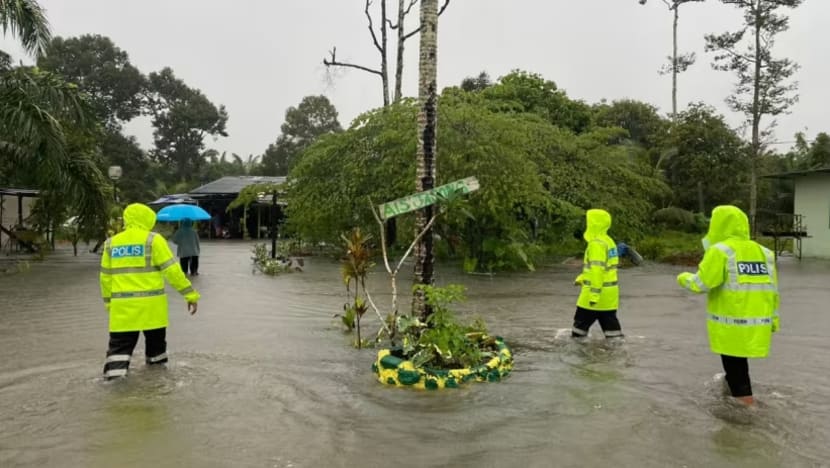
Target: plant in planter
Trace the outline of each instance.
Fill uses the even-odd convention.
[[[425,296],[427,302],[434,310],[425,323],[414,316],[402,316],[398,318],[397,328],[402,340],[402,346],[381,350],[372,369],[378,376],[379,381],[386,384],[426,389],[453,388],[471,380],[482,381],[497,381],[509,374],[512,369],[512,355],[500,337],[489,336],[484,322],[480,318],[465,324],[458,320],[450,305],[464,300],[464,288],[459,285],[450,285],[444,288],[419,285]]]
[[[253,256],[251,257],[254,267],[254,273],[258,270],[263,273],[271,276],[275,276],[284,273],[298,271],[302,271],[303,264],[302,259],[295,259],[289,258],[281,254],[276,256],[276,258],[271,258],[266,244],[258,243],[252,249]]]

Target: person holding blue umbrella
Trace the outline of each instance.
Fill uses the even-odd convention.
[[[198,233],[193,227],[193,222],[189,219],[183,219],[180,226],[171,239],[177,246],[177,255],[179,258],[181,267],[184,273],[193,276],[198,276],[200,245]]]
[[[192,276],[198,276],[200,250],[200,246],[198,234],[193,227],[193,220],[209,220],[211,217],[205,210],[197,206],[188,204],[179,204],[166,207],[159,211],[158,220],[164,222],[181,222],[181,225],[174,235],[171,240],[177,245],[177,255],[180,260],[181,267],[185,274],[189,274]]]

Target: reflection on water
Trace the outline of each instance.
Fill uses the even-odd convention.
[[[0,318],[0,467],[210,467],[565,466],[752,466],[827,466],[830,455],[830,347],[826,338],[830,318],[821,305],[830,302],[823,264],[782,264],[784,328],[776,337],[771,359],[750,363],[759,405],[751,410],[735,404],[725,395],[719,359],[707,351],[702,297],[689,297],[674,288],[675,269],[651,265],[621,272],[623,342],[605,342],[596,328],[585,343],[568,338],[575,296],[570,269],[556,268],[534,273],[470,278],[442,268],[441,281],[466,283],[471,300],[461,307],[462,313],[482,315],[492,330],[506,337],[516,356],[516,370],[504,383],[471,385],[452,392],[418,392],[379,386],[369,370],[375,351],[349,349],[332,316],[343,303],[337,266],[319,258],[307,263],[306,272],[273,278],[251,275],[246,244],[207,244],[197,285],[205,298],[197,317],[186,316],[182,300],[171,296],[170,366],[152,370],[136,359],[129,380],[104,383],[99,375],[107,340],[105,316],[98,299],[96,258],[62,259],[36,266],[28,274],[0,278],[0,295],[5,303]],[[371,280],[377,301],[387,301],[385,276],[376,273]]]

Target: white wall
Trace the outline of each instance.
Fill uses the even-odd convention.
[[[824,173],[819,173],[800,177],[795,179],[795,189],[794,212],[804,216],[803,222],[806,226],[807,234],[811,237],[803,239],[803,258],[830,258],[830,174]]]

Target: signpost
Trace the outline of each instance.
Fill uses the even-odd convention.
[[[382,219],[386,220],[402,214],[418,210],[436,203],[439,199],[439,197],[446,198],[454,194],[466,194],[478,190],[480,187],[478,180],[474,177],[469,177],[427,191],[421,192],[383,204],[379,205],[379,212]]]

